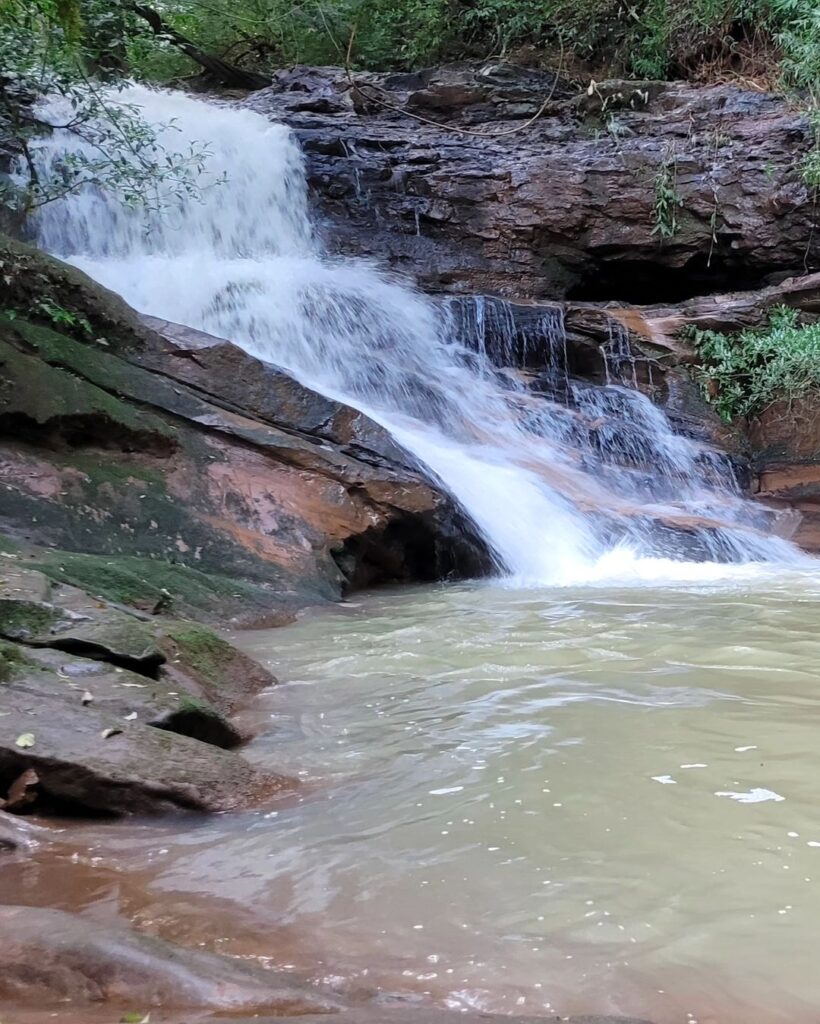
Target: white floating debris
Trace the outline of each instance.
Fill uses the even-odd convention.
[[[714,793],[719,797],[726,797],[741,803],[754,803],[770,801],[780,802],[786,799],[784,797],[770,790],[763,788],[753,788],[747,792],[721,791]]]
[[[673,784],[677,784],[675,780],[671,776],[667,775],[658,776],[652,777],[652,780],[665,785]]]
[[[746,752],[758,749],[756,745],[751,745],[749,746],[741,746],[734,748],[736,752]]]
[[[693,763],[689,764],[681,764],[679,767],[682,769],[694,769],[705,768],[709,766],[705,763]]]
[[[429,792],[430,795],[444,795],[456,793],[461,791],[465,788],[459,785],[459,786],[450,787],[431,790]]]

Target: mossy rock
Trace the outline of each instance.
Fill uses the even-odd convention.
[[[115,438],[140,448],[151,447],[167,451],[173,446],[174,430],[159,417],[136,408],[108,391],[59,366],[51,365],[37,354],[27,354],[12,343],[15,335],[37,334],[50,338],[52,346],[68,348],[77,344],[43,328],[0,320],[0,411],[9,423],[11,416],[17,419],[17,432],[21,439],[49,431],[57,437],[61,434],[71,436],[92,428],[99,437],[103,447]],[[92,353],[88,346],[76,346]]]
[[[0,599],[0,634],[7,639],[28,641],[45,636],[60,621],[61,615],[52,605],[32,601]]]
[[[11,642],[0,640],[0,683],[4,683],[15,677],[19,673],[29,667],[31,663],[20,646]]]
[[[129,350],[140,349],[148,334],[132,308],[119,296],[105,288],[82,271],[53,257],[30,245],[0,234],[0,261],[4,282],[4,303],[23,316],[37,316],[48,321],[47,304],[66,312],[74,318],[75,326],[61,324],[61,329],[75,329],[79,335],[87,336],[86,322],[93,337],[103,337],[110,345]]]
[[[0,533],[0,554],[17,554],[20,550],[20,546],[10,538]]]
[[[229,713],[264,689],[275,684],[276,680],[267,670],[211,630],[194,623],[186,622],[168,626],[159,640],[171,666],[194,682],[219,709]]]
[[[250,582],[238,580],[158,559],[128,555],[112,556],[61,551],[48,551],[38,555],[31,565],[54,581],[72,584],[96,596],[145,611],[158,610],[217,622],[249,614],[255,619],[270,618],[272,624],[276,621],[287,621],[288,616],[281,612],[282,596]]]

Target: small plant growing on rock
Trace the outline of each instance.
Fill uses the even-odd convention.
[[[813,391],[820,391],[820,322],[800,326],[798,310],[780,306],[772,310],[767,327],[751,329],[732,336],[713,331],[693,330],[692,334],[701,362],[698,374],[705,395],[726,422],[736,418],[757,416],[775,401],[784,400],[790,402]]]
[[[662,162],[654,181],[655,197],[652,214],[653,224],[652,234],[658,234],[663,240],[675,236],[679,229],[678,212],[684,203],[677,189],[677,158],[674,149],[667,149]]]

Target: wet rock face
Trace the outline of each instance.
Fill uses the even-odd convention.
[[[774,404],[764,411],[756,421],[750,424],[749,431],[760,496],[768,501],[795,509],[802,515],[796,534],[796,541],[812,553],[820,553],[820,398],[815,394],[790,402],[783,401]]]
[[[44,554],[43,572],[148,611],[168,600],[174,613],[240,625],[281,621],[303,606],[337,598],[349,588],[396,580],[433,580],[447,573],[476,574],[487,565],[486,550],[450,501],[425,479],[409,457],[378,426],[354,410],[309,391],[280,370],[251,357],[226,341],[160,322],[141,322],[119,301],[78,272],[22,246],[10,246],[9,266],[24,259],[19,279],[51,287],[65,308],[85,310],[94,336],[73,337],[16,319],[0,323],[0,469],[5,485],[0,502],[0,530],[25,541],[66,551],[66,556]]]
[[[355,74],[355,85],[341,69],[292,68],[278,72],[272,87],[252,94],[246,105],[293,127],[306,153],[309,175],[331,248],[375,258],[416,277],[426,289],[554,299],[563,297],[648,302],[761,283],[767,274],[801,270],[820,261],[820,240],[812,230],[812,200],[799,174],[800,158],[811,146],[807,121],[779,96],[745,91],[736,87],[632,82],[599,83],[591,94],[579,93],[546,74],[499,64],[450,66],[413,75]],[[654,211],[662,187],[675,193],[676,230],[669,238]],[[527,126],[547,98],[543,115]]]

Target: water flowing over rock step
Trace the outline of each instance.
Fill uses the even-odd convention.
[[[590,94],[562,83],[542,117],[519,133],[493,139],[492,132],[513,128],[534,115],[552,87],[551,76],[497,62],[452,65],[411,75],[355,73],[356,88],[342,69],[297,67],[276,72],[272,87],[251,94],[245,105],[293,126],[307,154],[309,179],[324,215],[331,244],[350,254],[375,256],[416,277],[425,288],[549,298],[618,299],[647,302],[736,287],[760,287],[767,275],[818,267],[820,241],[813,229],[812,197],[799,172],[800,156],[812,147],[809,122],[783,98],[726,85],[699,87],[679,83],[599,82]],[[660,242],[654,218],[655,181],[666,166],[681,202],[676,233]],[[443,126],[414,121],[402,111],[421,114]],[[487,134],[469,137],[447,127]]]
[[[639,361],[650,365],[648,356],[635,354],[620,323],[603,311],[586,311],[585,333],[576,330],[575,337],[591,358],[594,349],[601,364],[601,383],[625,382],[627,388],[600,388],[570,379],[570,345],[563,308],[516,305],[488,298],[451,299],[445,306],[457,336],[466,345],[476,347],[498,366],[537,366],[542,361],[547,376],[536,375],[529,388],[538,400],[528,406],[523,396],[519,399],[521,417],[525,424],[529,416],[537,436],[545,420],[555,415],[563,421],[560,435],[578,474],[596,473],[615,488],[629,493],[623,474],[631,474],[636,501],[609,502],[609,509],[603,511],[588,494],[582,477],[574,478],[552,466],[548,482],[593,518],[604,535],[609,532],[617,544],[618,528],[612,515],[627,516],[641,522],[646,533],[656,532],[659,553],[678,530],[672,546],[680,555],[695,554],[700,549],[699,532],[712,533],[721,530],[721,519],[646,504],[646,495],[673,503],[692,473],[688,463],[681,466],[679,455],[659,452],[654,436],[660,427],[658,417],[647,417],[648,401],[639,394],[635,368]],[[143,322],[158,330],[173,344],[190,346],[192,343],[198,355],[187,361],[181,373],[175,367],[172,374],[190,381],[197,378],[191,367],[204,368],[212,381],[214,365],[224,368],[223,351],[235,357],[236,349],[221,339],[211,338],[181,326],[143,316]],[[713,446],[696,445],[691,455],[718,490],[727,479],[743,473],[727,455]],[[778,514],[759,507],[752,526],[764,536]],[[389,450],[396,447],[387,433],[376,426],[368,435]],[[244,401],[262,415],[269,401],[267,388],[260,396]],[[544,396],[563,399],[560,409],[543,401]],[[731,501],[723,502],[724,510],[731,515]],[[270,374],[254,373],[266,383]],[[536,462],[531,466],[536,473],[544,471]],[[624,365],[629,365],[632,374],[624,377]],[[232,379],[234,375],[218,374],[218,379]],[[259,396],[259,385],[250,392],[251,396]],[[617,338],[618,350],[613,353],[613,338]],[[327,435],[327,420],[320,426]]]
[[[484,547],[451,501],[423,478],[386,432],[355,410],[326,399],[232,345],[201,337],[186,348],[141,325],[126,305],[78,272],[16,243],[7,243],[8,263],[21,269],[20,282],[38,275],[54,296],[70,307],[80,302],[102,343],[76,340],[16,319],[0,327],[3,391],[0,397],[0,428],[5,427],[0,449],[6,488],[0,499],[0,526],[28,540],[101,556],[164,559],[191,570],[184,585],[176,569],[177,611],[218,621],[273,622],[307,604],[338,598],[343,589],[394,579],[433,579],[451,572],[475,574],[488,564]],[[114,561],[102,575],[119,572]],[[145,570],[159,579],[162,569]]]
[[[693,345],[680,332],[686,327],[733,332],[764,325],[773,306],[788,305],[811,317],[820,313],[820,273],[789,278],[759,291],[709,295],[670,305],[633,306],[613,303],[514,303],[488,296],[446,299],[465,342],[488,356],[496,367],[515,369],[530,391],[565,405],[564,417],[575,416],[571,433],[573,444],[607,458],[594,471],[615,482],[613,473],[635,475],[647,487],[646,472],[652,475],[655,490],[662,488],[665,474],[646,439],[647,424],[630,416],[629,408],[641,401],[622,390],[640,391],[661,407],[677,433],[694,442],[697,462],[714,484],[734,476],[740,488],[761,498],[760,527],[777,511],[791,509],[799,513],[795,539],[810,552],[820,550],[820,495],[815,467],[819,457],[816,402],[809,398],[790,405],[779,402],[742,430],[724,425],[702,398],[687,368],[698,361]],[[606,397],[588,382],[616,385]],[[680,483],[672,472],[665,493],[671,495]]]

